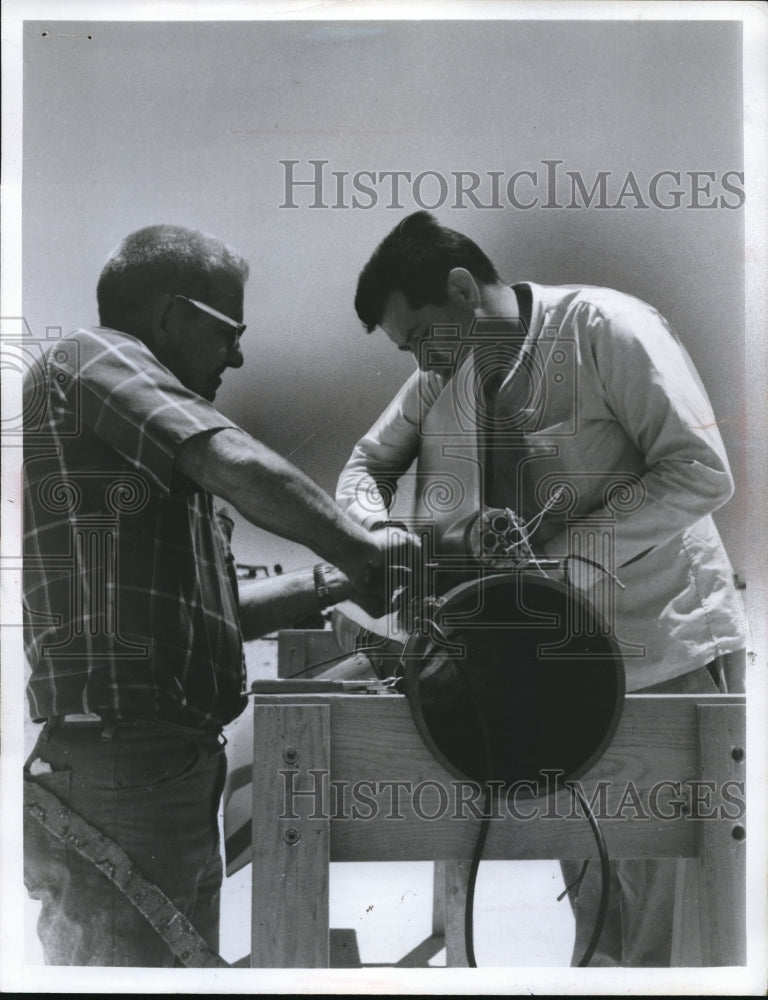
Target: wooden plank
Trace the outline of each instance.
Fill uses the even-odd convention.
[[[480,794],[441,767],[424,745],[413,723],[407,701],[402,696],[362,695],[297,695],[291,699],[300,704],[325,704],[331,707],[331,782],[339,796],[331,821],[331,860],[461,860],[471,856],[477,832]],[[698,850],[699,822],[678,813],[689,783],[699,778],[696,704],[743,704],[743,698],[728,696],[630,696],[626,699],[623,714],[611,746],[586,777],[581,779],[587,799],[603,791],[601,825],[612,857],[694,857]],[[554,798],[513,802],[519,814],[535,812],[534,819],[515,818],[503,802],[500,812],[504,819],[492,821],[484,855],[485,859],[595,857],[595,846],[586,821],[574,810],[567,793]],[[256,704],[280,704],[284,699],[276,695],[255,697]]]
[[[441,874],[443,880],[446,962],[446,967],[469,967],[469,962],[466,948],[465,929],[465,913],[470,865],[469,861],[451,861],[443,863]]]
[[[701,849],[698,864],[699,891],[698,896],[704,964],[710,966],[745,965],[746,959],[746,824],[738,809],[729,808],[726,816],[704,820],[701,824]],[[745,706],[719,706],[703,705],[698,708],[700,723],[699,730],[702,777],[721,788],[728,781],[737,785],[745,781]]]
[[[698,869],[698,858],[681,858],[677,860],[670,965],[674,967],[700,967],[704,964],[700,928],[700,911]]]
[[[330,708],[326,705],[255,705],[254,710],[254,746],[252,844],[253,877],[251,966],[256,967],[287,968],[327,967],[329,963],[329,817],[318,808],[319,800],[314,794],[295,793],[322,791],[329,764],[330,730]]]
[[[421,741],[404,698],[360,697],[332,700],[332,779],[346,785],[350,802],[346,815],[334,818],[331,831],[333,860],[375,860],[384,856],[400,860],[463,859],[470,856],[477,834],[479,798],[468,785],[442,768]],[[695,778],[697,759],[693,705],[658,696],[653,702],[629,700],[611,748],[583,782],[588,799],[594,794],[597,781],[608,782],[605,813],[616,814],[630,780],[647,803],[649,790],[661,780],[683,780]],[[537,812],[540,819],[492,823],[485,858],[521,858],[582,857],[595,856],[594,842],[586,822],[574,813],[568,794],[553,801],[519,804],[519,814]],[[606,820],[603,825],[612,857],[694,855],[696,847],[696,830],[691,822],[653,819],[630,823],[636,812],[628,800],[616,820]],[[432,816],[441,809],[440,792],[422,783],[437,782],[445,793],[446,807],[443,818],[426,820],[415,813],[407,788],[394,809],[392,801],[398,781],[409,781],[412,789],[422,785],[419,804],[422,814]],[[357,783],[377,782],[378,795],[371,795],[370,785],[362,787],[366,800],[375,805],[354,807],[354,791]]]
[[[433,885],[432,928],[432,935],[445,937],[445,872],[447,861],[436,860],[434,864]]]
[[[409,816],[410,822],[394,824],[374,820],[367,824],[331,823],[331,861],[432,861],[436,854],[448,860],[459,860],[471,856],[477,836],[478,822],[468,819],[451,824],[450,820],[428,826]],[[547,818],[543,817],[521,825],[512,820],[492,823],[483,856],[485,860],[532,860],[597,858],[597,853],[592,833],[584,819]],[[611,858],[642,858],[691,857],[695,855],[697,834],[694,823],[643,823],[620,820],[601,820],[601,827]]]
[[[468,967],[469,963],[466,948],[464,916],[465,912],[470,863],[465,861],[436,861],[434,867],[432,936],[442,938],[446,953],[446,967]]]

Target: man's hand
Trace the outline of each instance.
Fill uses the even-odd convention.
[[[356,592],[349,597],[373,617],[379,617],[396,609],[393,602],[400,599],[404,590],[410,586],[416,574],[420,571],[421,541],[417,536],[396,527],[384,527],[369,534],[370,545],[365,561],[342,567],[347,574]]]

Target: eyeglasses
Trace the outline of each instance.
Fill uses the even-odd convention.
[[[235,331],[231,346],[233,349],[237,347],[241,337],[246,328],[246,324],[237,321],[202,302],[181,294],[175,294],[174,298],[180,299],[189,303],[199,310],[215,318]]]

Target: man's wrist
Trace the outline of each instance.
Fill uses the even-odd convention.
[[[316,596],[320,602],[321,608],[326,608],[345,600],[351,592],[352,588],[346,575],[334,566],[324,563],[318,563],[313,568],[313,578]]]
[[[351,579],[356,579],[370,561],[375,560],[378,554],[378,545],[374,540],[374,532],[349,518],[345,518],[345,529],[340,536],[335,537],[333,545],[326,545],[322,551],[315,550],[326,563],[338,568]]]

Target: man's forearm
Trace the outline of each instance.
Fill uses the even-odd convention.
[[[328,591],[327,595],[319,594],[316,585],[314,570],[310,568],[263,579],[241,583],[239,592],[240,600],[240,622],[244,640],[248,641],[260,637],[278,629],[288,627],[293,623],[308,615],[345,600],[353,594],[353,589],[347,577],[336,568],[326,566],[323,571],[323,581]]]
[[[443,381],[432,373],[416,372],[405,384],[369,431],[358,440],[339,477],[336,489],[336,500],[353,519],[366,527],[387,519],[392,496],[399,480],[406,473],[419,451],[421,420],[442,389]],[[387,484],[383,491],[379,484]]]
[[[387,520],[389,512],[384,493],[379,488],[370,467],[368,457],[359,443],[339,476],[336,489],[336,501],[345,512],[355,521],[368,528],[378,522]]]
[[[177,455],[177,466],[183,474],[231,504],[253,524],[308,547],[321,557],[348,572],[361,573],[367,560],[375,554],[366,531],[346,516],[325,492],[296,467],[246,433],[227,428],[209,435],[201,435],[185,443]]]

